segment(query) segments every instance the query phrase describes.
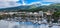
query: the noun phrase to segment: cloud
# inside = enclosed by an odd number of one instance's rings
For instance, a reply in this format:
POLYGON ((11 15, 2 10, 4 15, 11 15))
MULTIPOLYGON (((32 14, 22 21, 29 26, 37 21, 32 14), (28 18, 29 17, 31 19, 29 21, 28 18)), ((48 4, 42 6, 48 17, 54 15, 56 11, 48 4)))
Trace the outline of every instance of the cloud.
POLYGON ((23 5, 27 4, 25 2, 25 0, 22 0, 22 5, 23 5))
POLYGON ((60 0, 0 0, 0 8, 12 7, 23 5, 28 5, 37 4, 48 5, 52 3, 60 3, 60 0), (16 2, 20 1, 19 2, 19 3, 16 2), (49 4, 49 2, 50 2, 50 3, 49 4))
POLYGON ((21 4, 17 3, 19 0, 0 0, 0 8, 4 8, 9 7, 19 6, 21 4))
POLYGON ((30 0, 25 2, 27 2, 26 6, 27 5, 38 4, 45 5, 49 5, 54 2, 51 0, 36 0, 32 2, 32 0, 30 0))
POLYGON ((43 2, 51 2, 56 3, 60 3, 60 0, 43 0, 43 2))
POLYGON ((37 4, 41 4, 41 2, 33 2, 27 5, 37 4))
POLYGON ((9 1, 15 1, 15 2, 20 0, 6 0, 9 1))
POLYGON ((53 3, 54 2, 42 2, 42 5, 49 5, 53 3))

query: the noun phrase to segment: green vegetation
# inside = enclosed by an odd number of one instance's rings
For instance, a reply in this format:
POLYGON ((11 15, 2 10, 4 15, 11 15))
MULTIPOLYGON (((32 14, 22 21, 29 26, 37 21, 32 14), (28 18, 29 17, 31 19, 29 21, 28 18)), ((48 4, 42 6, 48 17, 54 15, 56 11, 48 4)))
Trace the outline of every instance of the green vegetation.
MULTIPOLYGON (((39 11, 47 12, 49 9, 51 12, 53 12, 52 17, 56 21, 60 18, 60 3, 55 3, 48 6, 45 5, 44 6, 35 7, 35 6, 22 6, 22 7, 20 6, 19 7, 5 8, 4 9, 0 9, 1 12, 10 12, 11 11, 11 12, 20 12, 20 11, 24 11, 24 12, 39 12, 39 11), (24 8, 23 7, 24 7, 24 8), (54 11, 54 12, 53 11, 54 11)), ((0 19, 7 18, 7 17, 10 18, 10 17, 18 17, 20 15, 14 14, 11 16, 11 15, 0 15, 0 19)), ((25 18, 26 15, 22 15, 22 17, 24 17, 25 18)), ((48 18, 49 18, 49 17, 48 18)))

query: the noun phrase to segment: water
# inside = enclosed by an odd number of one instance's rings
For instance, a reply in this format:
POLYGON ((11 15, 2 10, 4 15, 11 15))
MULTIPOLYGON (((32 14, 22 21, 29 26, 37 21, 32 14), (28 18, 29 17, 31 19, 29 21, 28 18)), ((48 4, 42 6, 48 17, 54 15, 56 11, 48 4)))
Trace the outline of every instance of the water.
MULTIPOLYGON (((32 22, 16 22, 10 21, 0 20, 0 28, 49 28, 47 23, 46 25, 44 24, 39 24, 41 25, 30 23, 32 22)), ((60 28, 60 26, 55 26, 55 25, 50 28, 60 28)))

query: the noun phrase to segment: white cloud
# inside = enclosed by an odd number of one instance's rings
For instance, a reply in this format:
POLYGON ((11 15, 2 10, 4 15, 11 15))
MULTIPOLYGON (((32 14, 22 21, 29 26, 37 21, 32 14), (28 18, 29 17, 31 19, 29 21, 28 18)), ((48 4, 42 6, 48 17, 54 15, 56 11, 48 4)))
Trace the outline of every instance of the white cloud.
POLYGON ((16 2, 20 0, 0 0, 0 8, 3 8, 10 7, 18 6, 21 5, 16 2))
POLYGON ((60 0, 43 0, 43 2, 51 2, 56 3, 60 3, 60 0))
POLYGON ((35 4, 33 5, 38 4, 41 6, 42 5, 50 5, 52 3, 44 4, 43 3, 39 1, 40 2, 33 2, 27 5, 30 5, 35 4))
POLYGON ((26 5, 25 1, 23 0, 22 1, 23 4, 21 5, 26 5))
POLYGON ((47 6, 51 4, 42 4, 42 6, 45 5, 47 6))
POLYGON ((0 0, 0 1, 4 2, 11 1, 15 1, 15 2, 20 0, 0 0))
POLYGON ((60 0, 45 0, 33 2, 29 4, 25 3, 25 0, 22 0, 22 4, 19 4, 16 2, 20 0, 0 0, 0 8, 11 7, 23 5, 28 5, 37 4, 48 5, 50 4, 42 4, 42 2, 51 2, 56 3, 60 3, 60 0))
POLYGON ((27 5, 38 4, 43 4, 40 2, 33 2, 27 5))

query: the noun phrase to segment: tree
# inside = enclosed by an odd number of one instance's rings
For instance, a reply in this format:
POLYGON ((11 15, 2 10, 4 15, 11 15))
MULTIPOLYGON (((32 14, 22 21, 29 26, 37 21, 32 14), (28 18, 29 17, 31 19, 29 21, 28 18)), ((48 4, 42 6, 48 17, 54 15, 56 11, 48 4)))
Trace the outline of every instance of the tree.
POLYGON ((52 16, 55 21, 53 22, 57 22, 59 18, 60 14, 60 12, 54 12, 54 14, 52 16))

